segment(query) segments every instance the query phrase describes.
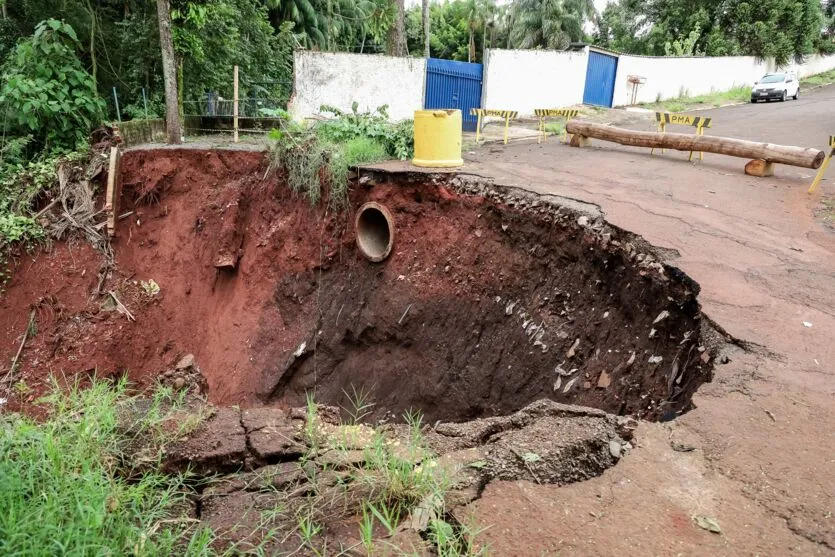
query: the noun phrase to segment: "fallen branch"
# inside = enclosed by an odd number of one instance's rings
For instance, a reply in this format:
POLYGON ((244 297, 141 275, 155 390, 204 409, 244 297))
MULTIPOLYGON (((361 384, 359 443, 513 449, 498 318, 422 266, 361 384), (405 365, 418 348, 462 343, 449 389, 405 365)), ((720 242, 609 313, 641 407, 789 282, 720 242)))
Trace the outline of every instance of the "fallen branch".
POLYGON ((135 321, 135 318, 129 310, 121 302, 113 291, 108 291, 108 293, 112 298, 116 304, 118 312, 126 316, 129 321, 135 321))
POLYGON ((13 380, 15 372, 17 368, 19 360, 29 336, 30 331, 33 330, 35 314, 34 308, 30 313, 30 314, 26 329, 24 333, 22 341, 16 354, 12 361, 9 371, 0 383, 7 384, 13 380))

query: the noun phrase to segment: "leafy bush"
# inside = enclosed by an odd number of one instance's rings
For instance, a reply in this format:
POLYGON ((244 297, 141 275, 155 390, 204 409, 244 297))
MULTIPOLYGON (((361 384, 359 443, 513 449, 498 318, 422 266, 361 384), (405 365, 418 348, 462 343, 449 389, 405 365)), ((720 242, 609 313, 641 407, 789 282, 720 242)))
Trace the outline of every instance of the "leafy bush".
POLYGON ((14 54, 6 63, 3 70, 4 84, 0 92, 0 106, 5 112, 4 116, 12 125, 17 135, 31 134, 37 144, 49 150, 72 150, 86 139, 89 132, 100 123, 106 106, 98 95, 95 82, 86 70, 76 54, 78 39, 72 27, 53 18, 39 23, 32 37, 19 43, 14 54))
POLYGON ((389 156, 403 160, 413 157, 414 143, 413 133, 414 125, 412 120, 406 120, 393 125, 389 120, 386 105, 379 107, 373 112, 358 112, 358 102, 353 102, 351 112, 345 112, 335 107, 324 105, 319 109, 323 112, 332 113, 336 118, 318 124, 318 132, 322 138, 334 143, 340 143, 353 139, 363 137, 374 140, 383 145, 389 156))
POLYGON ((261 109, 261 115, 279 119, 279 128, 272 130, 268 136, 271 141, 272 165, 273 169, 282 168, 286 171, 288 184, 293 191, 304 195, 314 204, 321 200, 323 184, 329 188, 329 202, 338 207, 346 207, 348 194, 348 169, 353 166, 380 161, 395 156, 402 158, 409 157, 413 150, 413 125, 411 121, 394 125, 388 122, 384 106, 373 113, 359 113, 355 102, 352 112, 347 114, 332 108, 326 109, 336 115, 336 119, 318 123, 313 127, 306 127, 295 122, 287 111, 280 109, 261 109))

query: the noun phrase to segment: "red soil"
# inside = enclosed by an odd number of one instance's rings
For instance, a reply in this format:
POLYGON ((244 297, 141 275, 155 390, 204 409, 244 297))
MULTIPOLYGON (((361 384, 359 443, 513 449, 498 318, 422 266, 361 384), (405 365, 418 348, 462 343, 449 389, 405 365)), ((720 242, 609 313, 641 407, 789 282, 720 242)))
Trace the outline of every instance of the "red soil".
POLYGON ((0 305, 0 356, 7 362, 17 350, 31 307, 37 310, 38 334, 26 344, 19 377, 37 394, 51 374, 70 376, 126 376, 141 388, 149 385, 187 353, 193 354, 208 383, 210 400, 219 404, 297 403, 313 386, 326 403, 344 403, 351 386, 371 392, 384 409, 398 411, 417 405, 431 418, 462 419, 513 411, 542 396, 655 418, 688 405, 690 396, 710 372, 696 352, 700 326, 695 284, 674 274, 666 283, 645 275, 614 248, 602 249, 578 226, 557 226, 479 197, 463 196, 427 183, 356 187, 352 192, 351 207, 372 199, 385 204, 394 214, 397 232, 393 254, 384 264, 371 265, 358 255, 350 226, 353 215, 313 207, 268 173, 263 153, 220 151, 166 150, 127 152, 123 158, 121 212, 134 212, 121 222, 113 245, 117 263, 102 285, 101 292, 113 291, 135 318, 135 322, 114 310, 112 297, 96 292, 101 258, 84 244, 63 244, 19 261, 0 305), (555 390, 555 362, 581 369, 570 393, 564 393, 568 378, 555 390), (545 325, 547 352, 540 348, 522 325, 527 316, 545 325), (215 268, 218 258, 239 257, 236 271, 215 268), (664 356, 663 372, 646 363, 653 353, 664 356), (668 378, 669 365, 682 370, 676 387, 668 378), (149 295, 141 284, 153 279, 161 292, 149 295), (652 322, 666 308, 671 316, 658 326, 652 322), (631 369, 623 365, 634 350, 638 357, 631 369), (573 357, 565 357, 576 338, 581 340, 573 357), (663 409, 669 389, 677 399, 663 409), (651 327, 660 330, 651 341, 646 336, 651 327))

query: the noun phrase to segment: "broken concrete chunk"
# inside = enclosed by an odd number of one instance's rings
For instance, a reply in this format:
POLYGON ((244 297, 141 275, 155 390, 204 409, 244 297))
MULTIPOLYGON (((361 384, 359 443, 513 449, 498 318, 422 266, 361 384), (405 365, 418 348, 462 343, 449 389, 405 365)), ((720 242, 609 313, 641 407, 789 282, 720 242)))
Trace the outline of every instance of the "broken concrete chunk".
POLYGON ((221 408, 202 426, 190 436, 166 449, 165 468, 171 471, 181 471, 191 467, 197 474, 234 471, 243 467, 247 451, 245 431, 241 425, 240 411, 234 408, 221 408))
POLYGON ((257 407, 243 410, 241 417, 242 423, 247 433, 266 428, 271 427, 275 428, 291 426, 291 422, 284 411, 278 408, 270 407, 257 407))

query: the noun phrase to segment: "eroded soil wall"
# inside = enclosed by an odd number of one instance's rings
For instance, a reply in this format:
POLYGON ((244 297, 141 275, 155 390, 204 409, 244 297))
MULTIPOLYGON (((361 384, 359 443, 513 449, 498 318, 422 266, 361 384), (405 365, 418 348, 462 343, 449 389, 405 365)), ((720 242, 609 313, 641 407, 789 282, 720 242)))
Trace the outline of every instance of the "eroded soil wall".
POLYGON ((147 385, 190 353, 208 382, 208 399, 220 404, 298 404, 311 389, 321 401, 350 407, 349 395, 366 394, 375 416, 418 408, 430 419, 460 420, 512 412, 542 397, 655 419, 686 408, 696 387, 709 378, 710 358, 701 343, 701 320, 695 283, 675 269, 657 263, 639 238, 530 195, 448 178, 362 180, 353 188, 348 211, 311 204, 290 192, 278 175, 268 173, 263 154, 226 151, 162 150, 126 152, 123 159, 121 213, 134 212, 120 222, 114 246, 117 266, 100 277, 100 258, 82 244, 57 244, 52 251, 21 257, 0 306, 0 351, 7 362, 14 353, 32 307, 37 310, 38 334, 27 346, 20 376, 37 390, 49 374, 126 375, 140 385, 147 385), (352 227, 354 210, 369 199, 386 205, 395 219, 396 238, 391 257, 374 265, 357 254, 352 227), (115 311, 110 291, 129 309, 135 322, 115 311), (151 279, 160 286, 157 294, 148 286, 151 279), (216 267, 221 258, 237 265, 216 267))

